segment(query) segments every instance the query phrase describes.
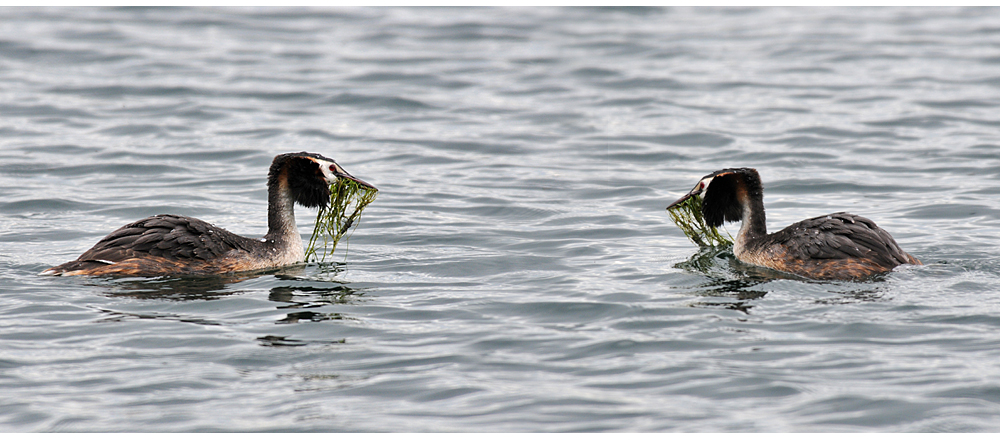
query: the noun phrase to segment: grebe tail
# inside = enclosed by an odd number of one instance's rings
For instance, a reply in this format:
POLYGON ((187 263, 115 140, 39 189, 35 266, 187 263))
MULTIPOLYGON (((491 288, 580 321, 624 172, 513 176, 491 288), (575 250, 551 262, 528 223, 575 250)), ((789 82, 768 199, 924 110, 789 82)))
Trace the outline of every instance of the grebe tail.
POLYGON ((668 209, 694 196, 702 196, 702 213, 707 225, 717 227, 726 222, 743 222, 733 244, 734 255, 741 261, 812 279, 825 280, 848 280, 861 279, 889 271, 901 264, 921 265, 920 261, 901 249, 891 235, 867 218, 843 212, 803 220, 773 234, 767 234, 763 197, 763 186, 758 172, 752 168, 729 168, 714 172, 702 178, 691 191, 670 205, 668 209))
POLYGON ((277 155, 273 160, 268 173, 268 232, 263 238, 255 239, 240 236, 195 218, 175 215, 156 215, 126 225, 105 237, 75 260, 44 270, 41 275, 108 275, 153 276, 177 274, 199 275, 229 273, 274 268, 298 263, 304 259, 303 243, 296 225, 293 208, 296 203, 306 207, 325 207, 330 201, 330 184, 341 178, 349 179, 369 188, 373 186, 352 176, 332 159, 318 154, 302 152, 277 155))

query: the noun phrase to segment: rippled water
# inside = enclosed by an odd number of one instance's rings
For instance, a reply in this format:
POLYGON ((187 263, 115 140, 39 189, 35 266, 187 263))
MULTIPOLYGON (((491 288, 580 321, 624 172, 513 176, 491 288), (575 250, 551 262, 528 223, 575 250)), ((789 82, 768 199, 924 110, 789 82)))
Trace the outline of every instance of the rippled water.
MULTIPOLYGON (((6 431, 1000 431, 1000 127, 1000 12, 996 9, 17 9, 0 10, 0 429, 6 431), (260 237, 266 230, 265 172, 274 154, 305 150, 325 154, 382 190, 335 264, 297 266, 266 275, 194 279, 38 277, 38 271, 78 256, 108 232, 130 221, 161 212, 195 216, 240 234, 260 237), (902 268, 869 282, 809 282, 777 278, 736 262, 728 250, 697 250, 669 220, 663 208, 711 170, 748 165, 761 171, 771 230, 807 217, 845 210, 874 219, 927 266, 902 268)), ((299 222, 307 238, 314 211, 299 208, 299 222)))

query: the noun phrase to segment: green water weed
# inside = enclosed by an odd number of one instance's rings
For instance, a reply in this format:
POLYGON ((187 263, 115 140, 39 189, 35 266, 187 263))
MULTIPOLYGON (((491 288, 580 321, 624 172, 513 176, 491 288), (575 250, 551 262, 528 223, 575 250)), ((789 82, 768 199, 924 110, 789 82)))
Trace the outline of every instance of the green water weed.
POLYGON ((313 232, 306 247, 305 256, 305 261, 325 262, 326 257, 333 254, 339 242, 350 229, 357 227, 362 212, 376 197, 378 190, 374 188, 365 187, 350 179, 340 178, 334 183, 330 185, 331 198, 330 202, 326 207, 319 210, 313 232), (322 248, 322 255, 317 254, 322 248))
POLYGON ((702 197, 695 195, 667 210, 672 220, 684 233, 691 241, 701 247, 728 245, 732 245, 733 241, 731 235, 727 233, 728 238, 722 235, 716 227, 709 226, 705 222, 702 210, 702 197))

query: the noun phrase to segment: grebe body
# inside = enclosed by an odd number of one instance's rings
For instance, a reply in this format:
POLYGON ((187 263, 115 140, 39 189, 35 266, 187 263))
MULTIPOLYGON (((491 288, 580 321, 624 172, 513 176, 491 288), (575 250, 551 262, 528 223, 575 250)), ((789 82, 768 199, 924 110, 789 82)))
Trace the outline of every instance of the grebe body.
POLYGON ((752 168, 731 168, 717 171, 702 178, 690 192, 670 205, 668 209, 694 196, 702 196, 702 212, 707 225, 717 227, 726 222, 742 222, 733 247, 734 254, 741 261, 816 280, 846 280, 861 279, 889 271, 901 264, 921 265, 920 261, 903 251, 889 233, 867 218, 843 212, 816 217, 798 222, 772 234, 767 234, 763 201, 763 187, 758 172, 752 168))
POLYGON ((297 203, 306 207, 325 207, 330 201, 330 185, 340 178, 350 179, 368 188, 372 186, 350 175, 332 159, 313 153, 300 152, 279 155, 274 158, 268 173, 268 232, 263 238, 255 239, 240 236, 198 219, 175 215, 156 215, 126 225, 105 237, 75 260, 47 269, 42 275, 117 275, 140 276, 179 275, 206 275, 267 269, 296 264, 304 259, 303 243, 295 222, 293 206, 297 203))

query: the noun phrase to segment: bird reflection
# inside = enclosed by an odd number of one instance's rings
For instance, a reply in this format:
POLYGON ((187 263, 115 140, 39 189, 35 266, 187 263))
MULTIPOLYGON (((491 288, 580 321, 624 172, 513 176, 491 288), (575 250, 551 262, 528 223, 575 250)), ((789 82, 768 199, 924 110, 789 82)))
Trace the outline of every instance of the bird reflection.
MULTIPOLYGON (((362 292, 343 285, 328 287, 319 287, 301 286, 297 287, 283 286, 272 288, 268 297, 271 301, 283 303, 278 309, 303 309, 318 308, 331 305, 348 304, 361 297, 362 292)), ((336 320, 353 320, 341 313, 335 313, 306 310, 291 311, 283 318, 275 322, 279 324, 288 324, 304 322, 316 322, 336 320)))
POLYGON ((288 303, 278 308, 299 308, 318 307, 331 304, 346 304, 364 294, 358 290, 342 284, 330 287, 323 287, 301 286, 296 287, 288 286, 280 286, 272 288, 268 297, 270 301, 288 303))
POLYGON ((309 341, 285 337, 283 336, 268 335, 257 338, 261 345, 271 347, 291 347, 304 346, 312 344, 342 344, 347 343, 345 339, 325 341, 309 341))
POLYGON ((699 301, 691 303, 691 307, 701 307, 722 308, 739 311, 748 314, 753 306, 749 304, 750 301, 765 296, 767 291, 750 289, 755 286, 773 280, 766 271, 781 274, 764 268, 743 264, 736 259, 729 246, 722 246, 714 247, 703 247, 694 255, 686 261, 678 263, 673 267, 680 269, 703 274, 707 278, 706 282, 696 285, 694 289, 694 295, 706 297, 735 299, 738 301, 699 301))
POLYGON ((223 275, 183 276, 146 277, 126 278, 116 277, 91 279, 101 286, 108 288, 106 295, 116 297, 131 297, 141 299, 163 299, 179 301, 206 300, 213 300, 242 292, 238 290, 229 289, 230 285, 257 278, 267 275, 273 275, 280 279, 290 279, 300 276, 304 273, 305 265, 298 265, 272 270, 223 275))
POLYGON ((886 300, 884 290, 887 288, 883 285, 873 285, 873 287, 868 289, 855 289, 843 292, 840 292, 840 296, 829 298, 818 299, 815 303, 822 304, 847 304, 863 302, 878 302, 886 300))
MULTIPOLYGON (((107 296, 143 299, 181 301, 205 301, 218 300, 233 295, 245 294, 249 291, 232 285, 270 275, 275 278, 264 282, 280 284, 269 289, 267 298, 284 316, 272 322, 279 325, 358 320, 338 310, 331 310, 356 301, 364 295, 364 289, 356 289, 332 278, 346 269, 343 263, 322 264, 319 269, 312 267, 307 274, 305 265, 234 275, 220 275, 148 278, 90 278, 87 283, 96 285, 105 290, 107 296)), ((133 319, 148 319, 178 321, 207 325, 226 325, 222 322, 193 315, 180 315, 173 313, 134 313, 107 309, 102 311, 106 315, 102 321, 119 321, 133 319)), ((261 345, 275 347, 285 347, 318 344, 346 344, 346 339, 298 339, 290 336, 269 334, 256 338, 261 345)))

